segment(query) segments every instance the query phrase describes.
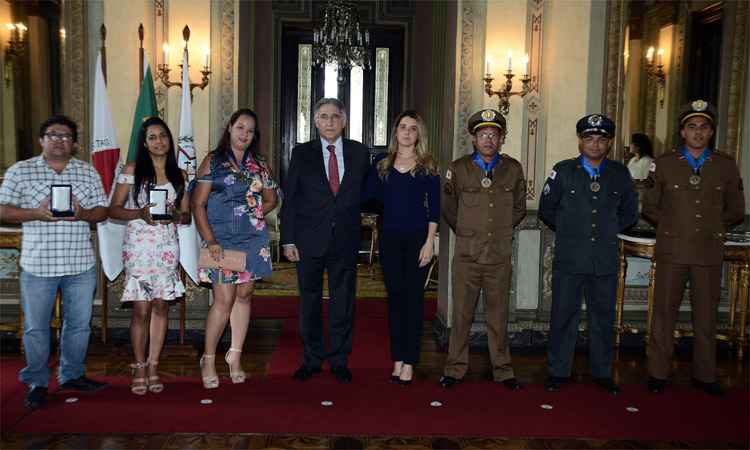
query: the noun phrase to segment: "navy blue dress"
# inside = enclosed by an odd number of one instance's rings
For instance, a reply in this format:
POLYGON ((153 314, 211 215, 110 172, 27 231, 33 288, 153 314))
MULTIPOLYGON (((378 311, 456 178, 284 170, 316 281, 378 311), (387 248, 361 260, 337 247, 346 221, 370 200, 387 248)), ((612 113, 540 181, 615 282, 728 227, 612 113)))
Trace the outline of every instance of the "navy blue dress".
POLYGON ((277 189, 276 185, 265 162, 249 158, 245 162, 241 171, 237 171, 228 161, 217 161, 215 155, 212 159, 210 172, 197 181, 213 183, 207 204, 208 220, 216 240, 223 249, 239 250, 247 253, 246 272, 235 272, 223 269, 221 274, 216 270, 201 268, 198 276, 202 282, 244 283, 270 276, 272 272, 272 267, 268 233, 262 210, 262 189, 277 189))

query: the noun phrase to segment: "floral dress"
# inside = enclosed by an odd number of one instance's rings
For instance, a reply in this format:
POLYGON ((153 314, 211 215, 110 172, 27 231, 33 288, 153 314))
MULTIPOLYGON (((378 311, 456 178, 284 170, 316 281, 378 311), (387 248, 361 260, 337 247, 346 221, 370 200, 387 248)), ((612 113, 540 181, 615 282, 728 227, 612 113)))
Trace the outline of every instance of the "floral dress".
MULTIPOLYGON (((140 219, 128 221, 123 246, 123 259, 125 271, 124 289, 121 302, 138 301, 150 301, 155 299, 174 300, 184 295, 185 288, 178 274, 179 250, 177 231, 175 223, 150 225, 140 219)), ((133 175, 120 174, 117 183, 131 185, 130 195, 126 207, 134 210, 148 204, 148 189, 140 189, 138 207, 133 200, 133 189, 134 179, 133 175)), ((154 187, 168 190, 167 199, 168 207, 172 207, 176 199, 176 193, 170 182, 154 187)))
POLYGON ((215 238, 219 245, 224 249, 239 250, 246 253, 246 270, 242 272, 204 268, 199 268, 199 278, 201 282, 211 283, 216 282, 240 284, 270 276, 272 269, 268 232, 262 209, 262 189, 276 189, 277 185, 273 179, 265 162, 248 158, 241 171, 237 171, 228 161, 217 162, 215 154, 211 161, 210 172, 197 181, 202 182, 210 182, 212 186, 207 203, 207 217, 215 238))

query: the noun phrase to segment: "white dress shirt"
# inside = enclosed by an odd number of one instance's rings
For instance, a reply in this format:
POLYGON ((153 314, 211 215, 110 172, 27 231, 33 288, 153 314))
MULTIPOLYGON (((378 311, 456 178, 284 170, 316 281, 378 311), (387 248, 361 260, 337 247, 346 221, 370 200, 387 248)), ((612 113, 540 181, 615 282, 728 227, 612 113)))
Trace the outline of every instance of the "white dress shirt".
POLYGON ((339 179, 339 183, 342 182, 345 170, 343 151, 343 138, 339 136, 335 142, 331 143, 321 137, 322 152, 324 164, 324 168, 326 173, 326 178, 330 180, 329 168, 330 151, 326 148, 330 145, 335 145, 336 158, 338 167, 339 179))

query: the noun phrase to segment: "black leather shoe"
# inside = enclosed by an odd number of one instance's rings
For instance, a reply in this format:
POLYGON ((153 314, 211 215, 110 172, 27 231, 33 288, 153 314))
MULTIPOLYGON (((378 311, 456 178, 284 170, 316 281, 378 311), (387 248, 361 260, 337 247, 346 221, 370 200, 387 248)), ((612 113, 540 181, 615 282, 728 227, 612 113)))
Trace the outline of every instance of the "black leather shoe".
POLYGON ((399 378, 399 384, 403 387, 409 386, 412 382, 413 379, 407 379, 409 380, 399 378))
POLYGON ((549 376, 545 382, 544 387, 546 391, 551 392, 556 392, 561 389, 561 385, 570 381, 570 379, 566 377, 549 376))
POLYGON ((48 389, 45 387, 35 387, 29 390, 24 401, 24 405, 29 409, 34 410, 39 408, 45 405, 47 401, 47 395, 48 389))
POLYGON ((60 390, 74 390, 88 392, 94 392, 102 390, 110 386, 109 384, 97 381, 81 376, 81 377, 74 379, 68 381, 60 385, 60 390))
POLYGON ((653 377, 649 376, 647 383, 647 388, 650 392, 659 394, 664 392, 666 386, 667 380, 660 379, 653 377))
POLYGON ((439 380, 439 382, 440 386, 446 389, 450 388, 457 384, 461 382, 461 380, 450 376, 444 375, 439 380))
POLYGON ((516 378, 511 378, 496 382, 500 383, 506 388, 512 391, 516 391, 521 390, 522 386, 518 381, 516 378))
POLYGON ((305 381, 311 378, 315 374, 321 373, 320 367, 308 367, 303 365, 298 368, 293 375, 293 379, 300 381, 305 381))
POLYGON ((614 382, 612 378, 593 378, 592 380, 594 384, 605 390, 607 392, 612 395, 619 395, 620 389, 614 382))
POLYGON ((342 383, 350 383, 352 380, 352 373, 347 367, 343 366, 336 367, 332 367, 331 371, 337 380, 342 383))
POLYGON ((718 397, 723 397, 724 393, 719 383, 715 381, 713 382, 703 382, 694 378, 691 379, 691 380, 694 387, 701 390, 710 395, 718 397))

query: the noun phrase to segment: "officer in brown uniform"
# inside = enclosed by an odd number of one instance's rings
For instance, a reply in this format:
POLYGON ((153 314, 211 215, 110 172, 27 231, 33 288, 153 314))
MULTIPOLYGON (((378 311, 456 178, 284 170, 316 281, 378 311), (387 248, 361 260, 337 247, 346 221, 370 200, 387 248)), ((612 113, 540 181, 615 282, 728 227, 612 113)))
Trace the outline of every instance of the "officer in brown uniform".
POLYGON ((522 167, 518 161, 499 152, 507 131, 505 120, 497 110, 485 109, 472 115, 468 122, 468 130, 473 136, 474 152, 455 160, 446 173, 442 209, 444 218, 456 235, 455 251, 453 261, 453 306, 448 359, 439 385, 448 388, 461 381, 468 369, 469 349, 469 337, 480 290, 484 290, 487 315, 487 335, 494 380, 512 391, 521 388, 513 373, 507 334, 513 228, 518 225, 526 214, 526 188, 522 167))
POLYGON ((695 100, 680 114, 679 125, 683 146, 658 158, 652 166, 647 183, 649 188, 644 198, 642 215, 657 226, 655 257, 657 265, 652 325, 649 342, 647 388, 656 394, 664 391, 672 362, 675 324, 686 283, 689 278, 693 331, 693 385, 712 395, 720 396, 724 393, 716 379, 716 325, 723 249, 727 227, 744 219, 744 203, 742 184, 737 166, 733 159, 709 148, 709 142, 715 131, 715 114, 704 100, 695 100))

